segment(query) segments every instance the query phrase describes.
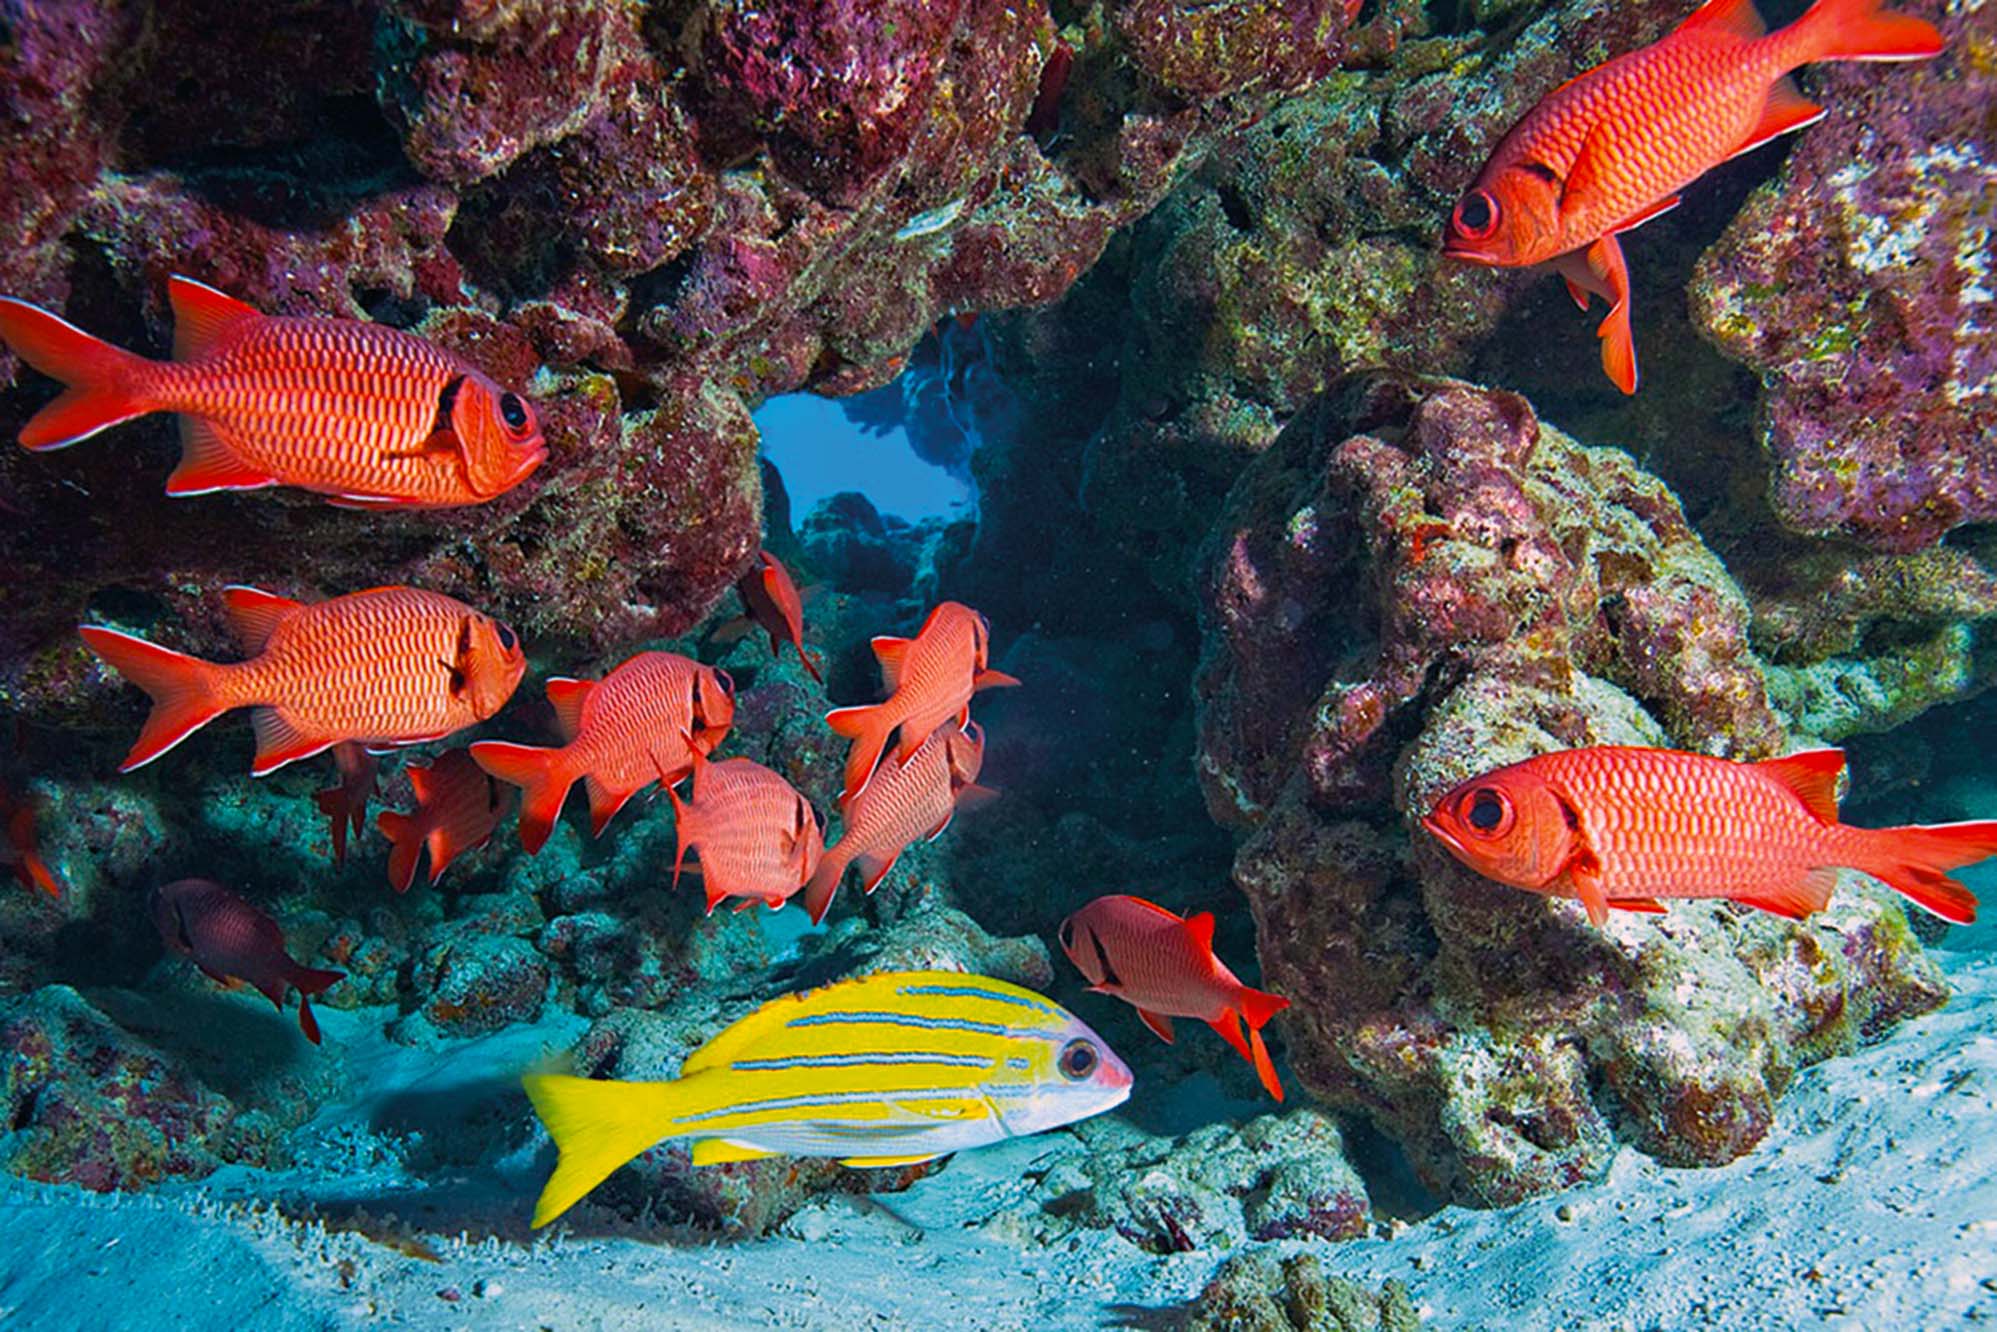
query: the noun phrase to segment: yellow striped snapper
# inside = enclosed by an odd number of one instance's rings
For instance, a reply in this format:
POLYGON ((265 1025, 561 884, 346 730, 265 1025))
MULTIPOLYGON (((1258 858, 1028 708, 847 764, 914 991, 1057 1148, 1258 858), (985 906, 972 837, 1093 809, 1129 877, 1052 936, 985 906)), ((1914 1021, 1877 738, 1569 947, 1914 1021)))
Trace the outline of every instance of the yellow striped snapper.
POLYGON ((523 1078, 525 1090, 559 1150, 559 1162, 538 1200, 532 1225, 550 1223, 625 1163, 662 1141, 691 1139, 693 1165, 703 1166, 783 1154, 836 1157, 848 1166, 900 1166, 1078 1121, 1123 1103, 1133 1083, 1129 1069, 1094 1031, 1060 1006, 1031 991, 988 977, 941 970, 874 974, 774 1000, 728 1027, 692 1054, 673 1081, 617 1081, 538 1073, 523 1078))

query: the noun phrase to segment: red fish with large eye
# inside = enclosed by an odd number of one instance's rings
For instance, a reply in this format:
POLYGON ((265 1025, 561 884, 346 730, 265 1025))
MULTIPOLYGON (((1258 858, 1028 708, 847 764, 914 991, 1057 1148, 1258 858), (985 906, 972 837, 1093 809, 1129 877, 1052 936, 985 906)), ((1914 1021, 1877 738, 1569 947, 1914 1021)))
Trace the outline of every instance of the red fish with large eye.
POLYGON ((670 787, 691 772, 693 760, 688 740, 708 753, 720 744, 734 722, 734 681, 724 672, 672 652, 648 651, 627 659, 599 681, 559 678, 548 680, 547 695, 565 743, 552 749, 491 740, 470 745, 470 756, 491 776, 523 788, 519 827, 523 846, 532 855, 544 845, 576 780, 584 781, 590 805, 593 836, 599 834, 626 802, 656 780, 670 787))
POLYGON ((886 758, 872 780, 844 809, 841 840, 825 852, 805 889, 804 905, 814 923, 822 922, 849 865, 860 869, 864 892, 871 894, 892 868, 902 851, 918 837, 937 838, 946 830, 959 807, 970 807, 996 797, 996 792, 976 784, 982 768, 985 740, 982 729, 975 723, 951 724, 939 727, 907 762, 886 758))
POLYGON ((375 509, 452 507, 488 502, 519 484, 545 460, 546 450, 532 404, 428 341, 386 326, 348 319, 271 317, 197 282, 177 276, 168 281, 176 328, 173 360, 156 362, 115 347, 26 302, 0 297, 0 338, 29 364, 68 387, 22 429, 20 443, 34 452, 65 448, 123 421, 161 411, 180 415, 183 458, 166 485, 172 497, 288 485, 321 494, 337 505, 375 509))
POLYGON ((249 661, 214 663, 170 650, 109 627, 85 626, 79 631, 90 650, 153 697, 153 709, 120 770, 127 773, 152 761, 228 710, 251 707, 258 749, 251 773, 258 777, 347 741, 379 748, 432 742, 491 717, 509 699, 525 671, 524 652, 514 631, 448 596, 407 587, 376 588, 308 604, 239 585, 223 591, 224 607, 249 661))
POLYGON ((228 987, 243 982, 263 993, 282 1013, 287 990, 297 988, 300 998, 299 1022, 303 1034, 315 1045, 321 1042, 321 1033, 308 1000, 345 977, 341 972, 304 967, 289 956, 281 929, 271 917, 221 885, 202 879, 183 879, 154 889, 149 896, 148 908, 164 945, 172 952, 191 959, 207 977, 228 987))
POLYGON ((36 807, 32 799, 17 796, 5 786, 0 786, 0 835, 0 866, 9 867, 22 885, 54 897, 61 896, 61 884, 41 854, 35 825, 36 807))
POLYGON ((688 745, 694 757, 690 796, 683 800, 672 786, 666 790, 674 808, 678 846, 672 885, 676 888, 689 850, 697 852, 709 914, 726 898, 738 898, 737 911, 763 904, 775 910, 803 886, 816 869, 825 848, 818 816, 810 802, 777 773, 744 757, 710 763, 697 745, 688 745))
POLYGON ((1444 254, 1466 262, 1503 267, 1553 263, 1583 311, 1591 293, 1605 297, 1611 309, 1599 329, 1604 371, 1624 393, 1635 393, 1639 377, 1630 324, 1630 281, 1617 236, 1678 205, 1680 191, 1719 163, 1820 119, 1825 110, 1802 96, 1788 76, 1793 69, 1818 61, 1925 59, 1942 51, 1943 40, 1934 26, 1911 16, 1881 11, 1881 0, 1822 0, 1789 27, 1767 34, 1751 0, 1710 0, 1668 37, 1571 78, 1548 95, 1501 140, 1469 191, 1457 203, 1444 232, 1444 254))
POLYGON ((871 641, 891 696, 879 704, 836 709, 825 721, 838 734, 852 739, 840 802, 842 806, 853 800, 873 775, 891 735, 897 738, 896 758, 905 764, 940 727, 954 719, 960 727, 968 722, 970 697, 980 689, 1018 685, 1018 679, 988 668, 990 626, 980 613, 958 602, 944 602, 935 607, 914 639, 880 636, 871 641))
POLYGON ((819 667, 805 648, 802 639, 802 597, 788 570, 768 550, 759 551, 758 565, 738 581, 737 590, 750 617, 768 633, 772 657, 779 655, 782 643, 787 641, 794 647, 802 663, 815 681, 823 682, 819 667))
POLYGON ((1442 797, 1422 823, 1459 861, 1488 878, 1529 891, 1578 899, 1598 927, 1613 909, 1657 913, 1666 898, 1721 898, 1797 920, 1826 907, 1841 867, 1872 875, 1936 916, 1960 924, 1975 920, 1977 899, 1945 872, 1997 854, 1997 821, 1866 829, 1840 823, 1835 793, 1844 758, 1838 750, 1809 751, 1758 763, 1739 763, 1687 752, 1639 747, 1607 746, 1547 753, 1464 782, 1442 797))
POLYGON ((1169 1044, 1174 1041, 1173 1017, 1192 1017, 1207 1023, 1254 1068, 1265 1090, 1280 1103, 1285 1095, 1260 1032, 1270 1019, 1289 1005, 1287 998, 1247 987, 1213 952, 1214 918, 1210 912, 1184 918, 1143 898, 1110 894, 1093 900, 1064 921, 1057 937, 1070 960, 1089 981, 1091 991, 1118 997, 1133 1005, 1146 1025, 1169 1044))
POLYGON ((414 881, 419 856, 427 849, 430 862, 429 880, 433 885, 457 856, 486 844, 511 803, 511 792, 497 783, 463 750, 451 750, 427 767, 411 766, 406 770, 418 807, 412 814, 387 809, 377 816, 377 826, 391 844, 386 876, 397 893, 406 892, 414 881))

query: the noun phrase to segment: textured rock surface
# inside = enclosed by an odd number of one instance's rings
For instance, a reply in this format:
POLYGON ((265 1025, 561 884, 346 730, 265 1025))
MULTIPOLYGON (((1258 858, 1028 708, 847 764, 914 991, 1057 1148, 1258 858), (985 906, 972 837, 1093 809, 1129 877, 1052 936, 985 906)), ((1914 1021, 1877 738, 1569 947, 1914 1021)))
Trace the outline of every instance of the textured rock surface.
POLYGON ((1391 1279, 1377 1292, 1355 1282, 1326 1274, 1317 1255, 1305 1253, 1279 1260, 1262 1253, 1244 1253, 1226 1262, 1186 1313, 1182 1326, 1190 1332, 1418 1332, 1423 1325, 1404 1285, 1391 1279))

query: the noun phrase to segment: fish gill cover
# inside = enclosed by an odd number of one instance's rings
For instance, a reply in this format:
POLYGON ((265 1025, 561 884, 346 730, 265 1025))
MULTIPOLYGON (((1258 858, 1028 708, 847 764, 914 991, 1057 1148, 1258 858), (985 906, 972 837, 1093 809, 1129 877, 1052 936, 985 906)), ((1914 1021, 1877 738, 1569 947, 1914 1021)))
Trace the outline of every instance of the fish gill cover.
MULTIPOLYGON (((75 448, 0 452, 0 860, 20 886, 0 897, 0 1302, 49 1327, 93 1325, 78 1295, 137 1282, 181 1300, 203 1255, 233 1273, 245 1326, 404 1321, 970 1327, 1182 1318, 1189 1326, 1801 1325, 1838 1315, 1909 1327, 1997 1315, 1987 1264, 1990 986, 1982 926, 1948 928, 1865 875, 1846 830, 1989 819, 1997 371, 1989 270, 1997 9, 1923 1, 1771 6, 1764 38, 1745 4, 1547 2, 662 0, 297 0, 246 21, 240 5, 0 4, 0 434, 75 448), (537 1242, 528 1226, 554 1158, 520 1076, 677 1088, 699 1049, 776 1001, 855 977, 940 969, 1016 985, 1084 1024, 1135 1077, 1127 1102, 1014 1121, 999 1110, 1074 1081, 1021 1047, 940 1048, 962 1002, 928 995, 905 1047, 811 1046, 827 1069, 988 1059, 981 1102, 812 1080, 750 1104, 804 1141, 869 1148, 765 1158, 753 1134, 643 1150, 671 1127, 606 1110, 638 1151, 537 1242), (1764 821, 1683 816, 1697 801, 1553 792, 1554 832, 1480 859, 1467 839, 1512 830, 1484 775, 1546 755, 1660 746, 1742 765, 1836 744, 1845 785, 1749 783, 1764 821), (832 398, 974 486, 976 503, 912 521, 875 505, 864 469, 797 514, 758 439, 764 404, 800 392, 832 398), (457 607, 421 633, 367 616, 313 643, 271 612, 399 586, 457 607), (1676 1189, 1754 1233, 1663 1257, 1579 1216, 1684 1216, 1676 1189), (915 1159, 947 1115, 1048 1130, 937 1163, 915 1159), (752 760, 765 799, 710 813, 687 777, 752 760), (1564 238, 1563 285, 1494 241, 1524 218, 1564 238), (78 1271, 63 1234, 129 1237, 78 1271), (148 766, 117 775, 148 713, 160 699, 148 766), (948 644, 924 628, 949 603, 976 614, 948 644), (165 1214, 190 1244, 141 1242, 165 1214), (1659 812, 1655 842, 1611 835, 1659 812), (766 601, 766 553, 793 591, 766 601)), ((1913 896, 1967 914, 1946 883, 1983 834, 1905 829, 1913 896)))

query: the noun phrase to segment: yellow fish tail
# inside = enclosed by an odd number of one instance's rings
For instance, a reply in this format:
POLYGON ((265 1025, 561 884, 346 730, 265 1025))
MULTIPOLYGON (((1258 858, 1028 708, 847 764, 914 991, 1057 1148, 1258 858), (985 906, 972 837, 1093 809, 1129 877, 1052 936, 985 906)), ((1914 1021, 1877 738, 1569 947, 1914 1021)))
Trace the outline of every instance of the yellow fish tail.
POLYGON ((593 1080, 566 1075, 534 1074, 522 1078, 526 1093, 560 1152, 559 1161, 536 1204, 531 1226, 539 1228, 550 1223, 625 1164, 670 1134, 673 1114, 684 1107, 684 1092, 674 1084, 666 1082, 593 1080))

